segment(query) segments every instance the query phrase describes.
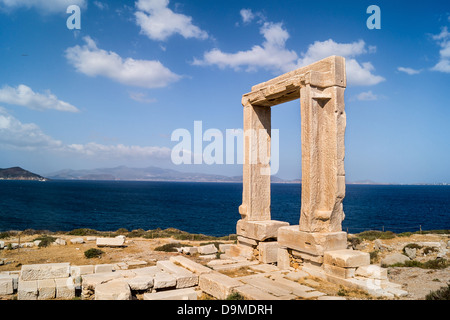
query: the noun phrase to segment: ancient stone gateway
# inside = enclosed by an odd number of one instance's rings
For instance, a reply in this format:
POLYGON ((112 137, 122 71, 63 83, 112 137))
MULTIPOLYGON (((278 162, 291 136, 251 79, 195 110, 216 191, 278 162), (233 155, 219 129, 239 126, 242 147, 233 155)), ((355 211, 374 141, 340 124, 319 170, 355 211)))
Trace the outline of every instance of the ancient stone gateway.
POLYGON ((251 92, 243 95, 242 102, 244 109, 244 154, 243 177, 243 199, 239 211, 241 218, 237 224, 238 243, 252 245, 254 249, 261 242, 278 240, 277 246, 297 250, 313 261, 320 260, 324 251, 346 249, 346 233, 342 231, 342 222, 344 218, 343 201, 345 194, 345 181, 344 158, 345 152, 344 139, 346 124, 346 117, 344 107, 344 93, 346 86, 345 58, 337 56, 332 56, 312 64, 287 73, 263 83, 253 86, 251 92), (291 226, 286 222, 271 220, 270 207, 270 163, 260 155, 266 152, 270 157, 271 117, 271 107, 300 98, 301 110, 302 184, 300 225, 291 226))

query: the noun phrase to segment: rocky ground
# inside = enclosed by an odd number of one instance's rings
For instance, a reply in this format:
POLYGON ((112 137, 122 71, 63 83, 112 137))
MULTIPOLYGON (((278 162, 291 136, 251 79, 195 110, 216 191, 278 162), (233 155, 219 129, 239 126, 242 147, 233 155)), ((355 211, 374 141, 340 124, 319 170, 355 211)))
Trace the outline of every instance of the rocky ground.
MULTIPOLYGON (((407 237, 395 237, 391 239, 361 240, 351 242, 355 249, 371 253, 373 264, 384 265, 386 258, 395 254, 400 254, 406 257, 403 251, 404 246, 408 246, 409 261, 415 261, 421 263, 420 267, 416 266, 412 267, 388 267, 388 274, 389 280, 402 285, 402 289, 408 291, 408 296, 399 299, 413 300, 424 299, 427 294, 447 285, 450 281, 450 268, 436 269, 423 268, 426 261, 450 261, 450 256, 448 247, 449 235, 441 234, 414 234, 407 237), (439 249, 435 246, 439 244, 439 249)), ((96 248, 96 241, 86 241, 80 244, 74 244, 69 241, 78 236, 56 235, 66 241, 66 245, 52 245, 42 248, 36 247, 22 248, 10 250, 6 249, 0 251, 0 272, 5 271, 20 270, 22 265, 33 264, 68 262, 74 265, 101 264, 111 264, 130 261, 145 261, 149 266, 154 265, 160 260, 165 260, 178 253, 155 251, 157 247, 175 242, 179 242, 185 246, 196 246, 211 242, 204 240, 200 241, 176 240, 169 238, 146 239, 140 238, 127 238, 126 247, 122 248, 100 248, 105 253, 98 257, 87 259, 83 253, 90 248, 96 248)), ((352 290, 346 290, 341 287, 314 278, 312 284, 331 295, 343 296, 349 299, 374 299, 363 293, 352 290)), ((31 242, 39 236, 38 235, 21 236, 20 243, 31 242)), ((6 247, 10 243, 18 243, 18 238, 13 237, 1 239, 6 247)), ((195 261, 205 264, 208 262, 194 255, 195 261)), ((220 243, 233 243, 233 241, 220 240, 220 243)), ((245 274, 246 270, 239 270, 240 275, 245 274)))
MULTIPOLYGON (((370 263, 384 266, 384 259, 388 257, 396 254, 405 256, 404 251, 405 246, 410 247, 418 247, 407 250, 410 255, 409 262, 416 261, 424 264, 428 261, 435 261, 440 259, 450 261, 450 250, 448 244, 450 237, 449 235, 433 234, 413 234, 406 237, 396 237, 388 239, 364 240, 354 248, 371 253, 374 257, 370 263), (439 243, 440 247, 434 247, 439 243)), ((409 295, 401 299, 422 299, 431 292, 447 286, 450 281, 450 266, 447 262, 447 267, 443 269, 435 269, 416 267, 388 267, 388 277, 391 282, 402 284, 402 289, 408 291, 409 295)))

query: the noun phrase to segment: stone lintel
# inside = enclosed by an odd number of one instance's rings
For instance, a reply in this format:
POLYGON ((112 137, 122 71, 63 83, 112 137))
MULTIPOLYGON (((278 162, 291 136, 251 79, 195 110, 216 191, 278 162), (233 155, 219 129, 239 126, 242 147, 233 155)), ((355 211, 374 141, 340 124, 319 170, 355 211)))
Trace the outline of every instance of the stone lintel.
POLYGON ((273 220, 257 221, 247 221, 242 219, 238 221, 236 227, 237 235, 259 241, 264 241, 268 239, 277 239, 277 235, 279 227, 284 227, 289 226, 289 223, 287 222, 273 220))
POLYGON ((317 233, 300 231, 298 225, 293 226, 282 227, 278 229, 278 243, 282 246, 312 255, 316 256, 323 255, 327 251, 346 249, 347 245, 347 232, 339 232, 317 233))
POLYGON ((345 59, 343 57, 331 56, 310 65, 295 70, 282 75, 263 83, 253 86, 251 92, 243 95, 242 102, 243 105, 252 104, 250 105, 270 107, 279 104, 300 98, 300 87, 307 85, 323 88, 335 86, 346 87, 345 59))

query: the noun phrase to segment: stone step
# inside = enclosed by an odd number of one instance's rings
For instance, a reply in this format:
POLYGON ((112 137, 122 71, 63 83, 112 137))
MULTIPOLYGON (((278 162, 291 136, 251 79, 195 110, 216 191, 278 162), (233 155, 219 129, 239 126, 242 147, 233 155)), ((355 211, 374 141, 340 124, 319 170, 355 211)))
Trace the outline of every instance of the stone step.
POLYGON ((257 288, 249 284, 245 284, 243 285, 235 288, 234 291, 242 295, 245 299, 252 300, 281 300, 280 298, 273 295, 267 292, 257 288))
POLYGON ((282 288, 290 291, 291 293, 299 295, 301 295, 296 293, 300 293, 302 294, 308 292, 315 291, 315 289, 298 283, 284 278, 281 276, 274 276, 276 277, 272 277, 276 283, 278 285, 282 288))
POLYGON ((185 289, 180 289, 163 291, 154 293, 146 293, 143 295, 143 299, 146 300, 197 300, 197 292, 192 288, 183 288, 185 289))
POLYGON ((225 300, 233 291, 237 287, 243 284, 237 280, 220 273, 216 272, 210 272, 212 273, 203 274, 199 276, 199 286, 201 290, 214 297, 221 300, 225 300))
POLYGON ((198 283, 198 276, 184 268, 176 265, 172 262, 168 260, 162 260, 157 262, 157 267, 163 271, 168 273, 175 277, 177 282, 176 287, 177 289, 196 286, 198 283))
POLYGON ((241 262, 237 262, 228 264, 220 265, 216 265, 212 267, 214 270, 219 271, 229 271, 236 270, 243 267, 248 267, 260 263, 256 261, 243 261, 241 262))
POLYGON ((176 264, 178 264, 187 269, 197 274, 204 274, 212 272, 212 269, 211 269, 193 261, 183 256, 178 255, 180 256, 176 256, 170 257, 170 261, 171 261, 176 264))
POLYGON ((245 283, 253 286, 257 288, 265 291, 275 296, 280 297, 285 296, 291 294, 291 291, 281 287, 275 282, 274 281, 263 276, 259 276, 261 277, 250 278, 245 280, 245 283))
POLYGON ((269 264, 257 264, 255 265, 249 266, 249 270, 250 269, 254 271, 265 273, 276 271, 280 270, 279 269, 277 266, 269 264))
POLYGON ((316 299, 318 300, 347 300, 346 298, 338 296, 328 296, 324 295, 326 296, 321 296, 316 299))
POLYGON ((130 287, 124 279, 115 279, 106 283, 100 284, 96 286, 95 291, 95 300, 131 300, 132 297, 130 287))

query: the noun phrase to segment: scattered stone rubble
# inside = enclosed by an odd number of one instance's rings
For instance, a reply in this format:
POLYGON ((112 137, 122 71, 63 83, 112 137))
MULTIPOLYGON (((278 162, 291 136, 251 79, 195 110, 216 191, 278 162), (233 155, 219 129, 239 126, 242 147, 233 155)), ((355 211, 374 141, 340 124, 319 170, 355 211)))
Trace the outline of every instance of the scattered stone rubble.
MULTIPOLYGON (((226 299, 231 293, 237 293, 250 300, 285 300, 304 299, 325 300, 346 298, 327 294, 313 278, 320 279, 346 288, 362 290, 375 297, 394 299, 409 295, 400 284, 393 283, 388 280, 387 269, 370 263, 369 253, 346 248, 326 251, 319 257, 283 247, 276 241, 264 241, 258 242, 239 235, 237 244, 220 244, 218 250, 214 244, 179 248, 179 255, 173 255, 167 260, 155 261, 156 265, 148 266, 147 261, 135 260, 126 260, 113 264, 104 264, 75 266, 68 263, 55 263, 28 265, 23 265, 20 271, 8 271, 0 273, 0 296, 17 294, 17 299, 24 300, 73 299, 77 297, 88 300, 173 300, 180 299, 195 300, 205 293, 217 299, 226 299), (208 259, 200 264, 194 261, 202 257, 208 259), (238 273, 245 269, 243 275, 238 273)), ((405 247, 404 243, 397 248, 392 244, 374 241, 378 248, 384 248, 387 254, 380 263, 388 265, 411 259, 404 254, 397 253, 405 247)), ((414 242, 409 247, 416 247, 416 256, 421 257, 424 253, 422 248, 436 248, 430 254, 448 253, 448 243, 414 242)), ((124 243, 125 238, 120 236, 119 241, 114 238, 108 245, 115 246, 124 243)), ((100 245, 105 243, 96 239, 100 245)))
MULTIPOLYGON (((298 284, 298 280, 317 275, 317 270, 306 268, 300 271, 293 268, 281 269, 275 265, 248 260, 242 257, 228 257, 224 254, 222 259, 211 259, 206 266, 193 261, 184 255, 176 255, 167 260, 156 261, 156 265, 130 269, 126 267, 134 267, 145 262, 131 262, 131 263, 72 266, 68 263, 24 265, 21 270, 0 273, 0 295, 8 295, 16 293, 18 300, 72 299, 78 296, 87 300, 134 300, 138 294, 142 300, 195 300, 205 293, 217 299, 225 299, 231 294, 236 292, 250 300, 337 299, 345 299, 341 297, 329 296, 313 286, 298 284), (250 274, 234 278, 222 273, 239 270, 246 267, 250 274)), ((365 286, 372 287, 375 294, 389 297, 400 296, 407 293, 387 281, 386 272, 375 266, 349 267, 364 264, 366 257, 344 255, 334 252, 326 256, 326 260, 339 277, 343 269, 349 268, 343 277, 349 272, 354 274, 355 287, 365 286), (379 287, 386 291, 379 293, 379 287)))

